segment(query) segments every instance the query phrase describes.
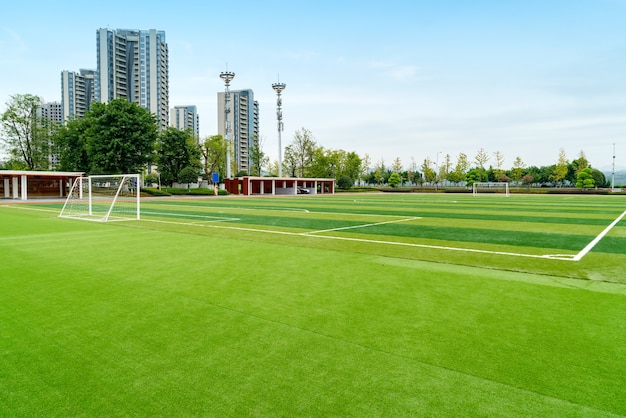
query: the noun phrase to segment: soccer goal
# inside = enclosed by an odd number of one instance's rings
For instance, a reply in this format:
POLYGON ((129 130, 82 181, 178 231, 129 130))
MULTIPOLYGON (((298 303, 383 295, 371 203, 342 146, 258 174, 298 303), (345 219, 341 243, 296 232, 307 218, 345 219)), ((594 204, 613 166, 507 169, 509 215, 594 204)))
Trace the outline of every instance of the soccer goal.
POLYGON ((96 175, 77 178, 74 182, 59 216, 61 217, 106 222, 111 221, 140 220, 140 186, 138 174, 126 174, 124 175, 96 175))
POLYGON ((483 194, 488 193, 500 193, 506 195, 504 196, 509 196, 509 183, 505 182, 474 182, 473 185, 473 195, 483 194))

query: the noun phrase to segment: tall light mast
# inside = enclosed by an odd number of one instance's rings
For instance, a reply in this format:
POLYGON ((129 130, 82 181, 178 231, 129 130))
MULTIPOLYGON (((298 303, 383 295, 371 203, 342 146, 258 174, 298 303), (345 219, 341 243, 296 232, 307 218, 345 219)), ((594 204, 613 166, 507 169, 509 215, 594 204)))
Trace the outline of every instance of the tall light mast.
POLYGON ((612 171, 612 179, 611 188, 612 192, 615 192, 615 143, 613 143, 613 152, 612 171))
POLYGON ((227 149, 226 152, 226 178, 231 178, 231 155, 230 130, 230 121, 229 117, 230 111, 230 89, 229 91, 230 83, 235 76, 235 72, 225 71, 220 73, 220 78, 224 81, 225 85, 224 107, 225 123, 225 141, 227 149))
POLYGON ((281 93, 285 88, 287 84, 278 82, 272 84, 272 87, 277 94, 277 108, 278 144, 279 148, 278 153, 278 171, 279 169, 278 178, 282 177, 282 155, 281 132, 283 131, 282 112, 282 104, 281 93))

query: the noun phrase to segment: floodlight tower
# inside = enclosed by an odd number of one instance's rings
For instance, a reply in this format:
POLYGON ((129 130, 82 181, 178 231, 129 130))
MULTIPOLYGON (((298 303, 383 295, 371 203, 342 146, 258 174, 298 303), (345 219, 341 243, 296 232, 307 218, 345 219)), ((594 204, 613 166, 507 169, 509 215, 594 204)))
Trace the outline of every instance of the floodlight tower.
POLYGON ((615 143, 613 143, 613 153, 612 170, 612 174, 611 191, 614 192, 615 192, 615 143))
POLYGON ((225 85, 224 107, 225 123, 225 140, 227 149, 226 152, 226 178, 231 178, 231 163, 230 161, 231 147, 229 135, 230 131, 230 122, 229 118, 230 110, 230 89, 229 91, 230 83, 235 76, 235 72, 225 71, 220 73, 220 78, 224 81, 225 85))
POLYGON ((277 110, 278 142, 279 146, 278 161, 278 168, 279 172, 278 174, 279 178, 282 177, 282 152, 281 137, 281 133, 283 129, 282 114, 282 102, 281 93, 285 88, 287 84, 278 82, 272 84, 272 87, 277 94, 277 110))

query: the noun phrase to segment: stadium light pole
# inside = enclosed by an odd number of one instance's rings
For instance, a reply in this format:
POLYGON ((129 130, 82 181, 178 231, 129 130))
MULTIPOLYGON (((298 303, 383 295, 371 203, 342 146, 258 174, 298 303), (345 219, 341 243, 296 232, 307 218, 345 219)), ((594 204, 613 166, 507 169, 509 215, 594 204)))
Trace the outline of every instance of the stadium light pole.
POLYGON ((614 192, 615 192, 615 143, 613 143, 613 150, 612 169, 612 174, 611 191, 614 192))
POLYGON ((437 192, 438 188, 438 184, 439 170, 439 156, 441 153, 442 152, 437 152, 435 166, 436 164, 435 181, 435 189, 437 192))
POLYGON ((235 76, 235 72, 225 71, 220 73, 220 78, 224 81, 225 85, 224 107, 225 121, 225 140, 227 149, 226 152, 226 178, 231 178, 231 160, 230 162, 231 147, 229 135, 230 131, 230 122, 229 118, 230 108, 230 89, 229 91, 230 83, 235 76))
POLYGON ((282 176, 282 154, 281 133, 283 129, 282 114, 282 101, 281 94, 284 90, 287 84, 278 82, 272 84, 272 87, 277 94, 277 116, 278 138, 278 177, 281 178, 282 176))

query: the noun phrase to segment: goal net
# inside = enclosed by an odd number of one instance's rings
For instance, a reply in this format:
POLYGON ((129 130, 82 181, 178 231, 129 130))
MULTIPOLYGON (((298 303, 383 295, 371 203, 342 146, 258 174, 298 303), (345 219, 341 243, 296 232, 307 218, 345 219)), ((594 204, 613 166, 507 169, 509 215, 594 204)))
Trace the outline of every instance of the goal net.
POLYGON ((473 185, 473 195, 483 194, 490 193, 498 193, 506 195, 504 196, 509 196, 509 183, 505 182, 474 182, 473 185))
POLYGON ((140 219, 140 186, 138 174, 128 174, 124 175, 96 175, 78 178, 73 183, 59 217, 82 219, 102 222, 140 219))

